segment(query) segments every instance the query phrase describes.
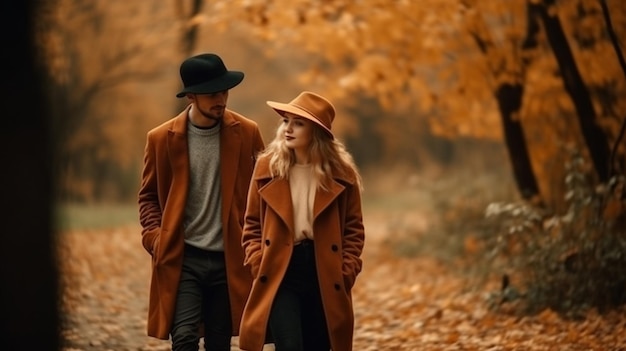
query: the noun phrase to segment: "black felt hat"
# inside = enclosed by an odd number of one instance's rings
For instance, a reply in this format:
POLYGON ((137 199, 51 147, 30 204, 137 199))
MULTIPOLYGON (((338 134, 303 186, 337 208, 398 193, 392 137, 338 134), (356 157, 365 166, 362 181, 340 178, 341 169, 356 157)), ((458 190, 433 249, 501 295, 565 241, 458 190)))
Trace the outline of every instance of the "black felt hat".
POLYGON ((187 93, 200 94, 209 94, 227 90, 232 88, 239 84, 244 78, 244 73, 239 71, 228 71, 222 60, 218 55, 207 53, 194 56, 187 59, 180 65, 180 74, 184 87, 176 96, 180 98, 185 96, 187 93))

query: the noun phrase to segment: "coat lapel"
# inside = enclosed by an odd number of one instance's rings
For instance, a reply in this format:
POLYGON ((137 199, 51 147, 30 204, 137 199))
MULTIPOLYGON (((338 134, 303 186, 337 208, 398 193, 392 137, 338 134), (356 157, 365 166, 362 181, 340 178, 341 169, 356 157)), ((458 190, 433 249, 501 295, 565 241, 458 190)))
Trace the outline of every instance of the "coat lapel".
POLYGON ((223 225, 227 224, 229 219, 230 209, 231 208, 238 169, 240 154, 240 150, 242 145, 240 123, 234 119, 230 111, 228 109, 223 117, 222 126, 220 132, 220 156, 222 199, 222 221, 223 225))
MULTIPOLYGON (((294 226, 293 209, 291 201, 291 194, 288 180, 275 178, 259 190, 259 195, 263 198, 270 208, 278 214, 292 233, 294 230, 294 226)), ((315 196, 313 214, 313 221, 334 201, 346 187, 333 180, 329 189, 325 191, 318 189, 315 196)))
POLYGON ((313 222, 319 216, 321 212, 329 206, 346 187, 334 180, 328 190, 324 190, 318 189, 315 196, 313 212, 313 222))
POLYGON ((187 133, 187 122, 189 107, 188 107, 176 117, 171 129, 168 131, 168 149, 169 159, 172 169, 172 183, 174 187, 169 193, 168 205, 177 208, 183 208, 186 200, 188 187, 187 186, 189 178, 189 166, 188 147, 186 135, 187 133))
POLYGON ((294 233, 294 218, 293 209, 291 201, 291 194, 288 180, 284 179, 274 178, 259 190, 259 194, 267 204, 282 220, 288 228, 290 233, 294 233))

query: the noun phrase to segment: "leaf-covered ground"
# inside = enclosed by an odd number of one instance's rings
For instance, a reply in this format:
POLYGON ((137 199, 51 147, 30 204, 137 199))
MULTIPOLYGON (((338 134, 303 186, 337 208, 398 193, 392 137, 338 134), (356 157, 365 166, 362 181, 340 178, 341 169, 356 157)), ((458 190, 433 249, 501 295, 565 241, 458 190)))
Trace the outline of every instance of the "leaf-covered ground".
MULTIPOLYGON (((370 217, 366 223, 368 237, 364 254, 364 269, 358 280, 353 293, 356 322, 354 351, 379 350, 626 350, 626 319, 623 311, 614 311, 603 315, 593 312, 576 321, 564 319, 549 310, 528 317, 489 308, 487 296, 494 288, 488 284, 478 286, 474 280, 430 256, 396 257, 384 242, 395 231, 381 218, 370 217)), ((60 267, 63 286, 62 303, 62 338, 64 351, 93 350, 169 350, 169 343, 145 336, 145 322, 147 310, 150 259, 140 246, 139 227, 125 226, 117 229, 86 231, 66 231, 59 236, 60 267)), ((238 349, 234 337, 233 350, 238 349)))

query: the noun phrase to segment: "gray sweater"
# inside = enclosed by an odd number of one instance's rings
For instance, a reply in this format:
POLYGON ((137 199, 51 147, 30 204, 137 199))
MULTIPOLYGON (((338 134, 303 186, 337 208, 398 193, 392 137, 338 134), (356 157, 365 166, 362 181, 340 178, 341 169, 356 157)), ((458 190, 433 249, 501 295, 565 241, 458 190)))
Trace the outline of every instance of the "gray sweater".
POLYGON ((185 242, 201 249, 213 251, 224 251, 221 217, 222 203, 220 167, 220 125, 209 129, 201 129, 188 122, 188 139, 190 171, 189 187, 185 210, 184 220, 185 242))

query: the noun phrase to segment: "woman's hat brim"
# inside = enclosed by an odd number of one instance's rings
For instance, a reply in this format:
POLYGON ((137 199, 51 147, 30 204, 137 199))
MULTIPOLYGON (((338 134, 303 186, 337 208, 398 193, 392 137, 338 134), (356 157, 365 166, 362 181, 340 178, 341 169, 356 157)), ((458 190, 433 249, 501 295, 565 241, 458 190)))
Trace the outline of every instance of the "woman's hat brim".
POLYGON ((190 86, 185 88, 176 95, 179 99, 189 93, 196 94, 208 94, 215 93, 231 89, 241 83, 244 78, 244 73, 239 71, 229 71, 225 73, 225 74, 218 78, 213 80, 195 85, 190 86))
POLYGON ((293 105, 289 104, 271 101, 266 101, 266 104, 276 111, 280 115, 284 117, 284 113, 287 112, 310 120, 315 123, 328 133, 332 140, 334 136, 331 130, 327 127, 316 117, 311 114, 305 110, 293 105))

